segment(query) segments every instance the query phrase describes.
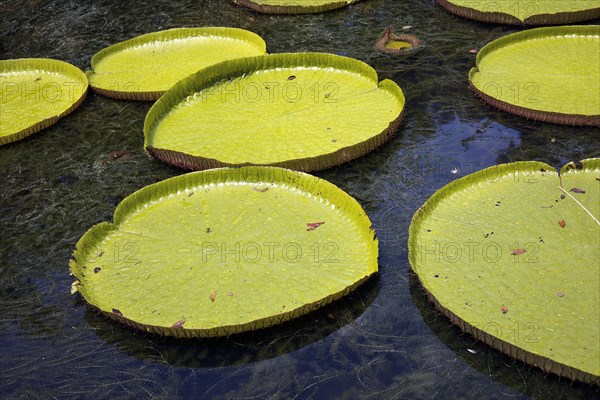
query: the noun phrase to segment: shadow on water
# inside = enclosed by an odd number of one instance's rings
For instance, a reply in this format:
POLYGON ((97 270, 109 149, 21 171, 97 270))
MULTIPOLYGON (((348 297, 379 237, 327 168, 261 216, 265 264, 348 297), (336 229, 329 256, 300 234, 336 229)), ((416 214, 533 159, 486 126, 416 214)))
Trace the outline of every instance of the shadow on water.
POLYGON ((85 320, 94 330, 99 338, 124 353, 143 361, 151 361, 163 363, 175 367, 200 368, 215 368, 231 366, 237 366, 269 359, 293 352, 323 339, 359 318, 377 297, 379 289, 379 278, 376 276, 347 296, 307 315, 270 328, 240 334, 222 338, 202 339, 180 339, 140 333, 119 325, 88 308, 85 314, 85 320))

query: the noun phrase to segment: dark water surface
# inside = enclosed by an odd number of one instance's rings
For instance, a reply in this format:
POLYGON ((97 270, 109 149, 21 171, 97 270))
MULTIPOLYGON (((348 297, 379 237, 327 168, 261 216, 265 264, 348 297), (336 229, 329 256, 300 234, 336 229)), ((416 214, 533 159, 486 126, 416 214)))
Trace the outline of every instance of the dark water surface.
POLYGON ((532 122, 498 112, 481 103, 467 90, 467 72, 475 62, 470 50, 519 28, 481 24, 456 18, 433 6, 431 0, 368 0, 351 7, 319 15, 271 16, 256 14, 234 6, 226 0, 164 1, 85 1, 0 0, 0 59, 50 56, 88 70, 91 56, 103 47, 148 32, 183 26, 232 26, 253 30, 266 40, 269 52, 320 51, 347 55, 370 63, 382 78, 394 79, 407 95, 406 117, 395 139, 362 159, 315 174, 331 181, 361 201, 380 236, 380 274, 354 294, 326 308, 336 319, 332 321, 323 310, 276 328, 217 340, 183 341, 145 335, 103 319, 90 310, 79 296, 69 296, 68 260, 78 238, 95 223, 110 219, 120 199, 148 184, 183 173, 149 158, 143 151, 142 123, 151 103, 114 101, 91 93, 80 108, 54 126, 21 141, 0 147, 0 257, 0 398, 113 399, 125 398, 350 399, 483 399, 591 399, 600 395, 599 389, 547 375, 474 341, 435 312, 418 286, 407 261, 407 231, 413 213, 435 191, 456 178, 494 164, 520 160, 541 160, 557 168, 568 161, 600 156, 600 138, 597 130, 556 126, 532 122), (427 48, 405 59, 375 53, 373 43, 389 23, 398 29, 409 24, 427 48), (107 161, 112 151, 127 151, 129 156, 107 161))

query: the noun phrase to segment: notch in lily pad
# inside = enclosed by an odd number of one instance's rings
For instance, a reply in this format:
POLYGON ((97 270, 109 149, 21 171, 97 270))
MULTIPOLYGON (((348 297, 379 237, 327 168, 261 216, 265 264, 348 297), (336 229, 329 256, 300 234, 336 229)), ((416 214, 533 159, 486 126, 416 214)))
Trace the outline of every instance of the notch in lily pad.
POLYGON ((179 82, 156 102, 146 116, 144 130, 146 151, 158 160, 182 168, 196 170, 247 165, 270 165, 304 171, 322 170, 360 157, 389 141, 399 127, 403 115, 405 99, 401 88, 389 78, 379 81, 376 71, 364 62, 347 57, 323 53, 281 53, 226 61, 203 69, 179 82))
POLYGON ((405 34, 396 34, 392 26, 390 24, 375 44, 375 49, 382 53, 394 55, 403 54, 409 54, 414 52, 422 47, 420 40, 416 36, 405 34))

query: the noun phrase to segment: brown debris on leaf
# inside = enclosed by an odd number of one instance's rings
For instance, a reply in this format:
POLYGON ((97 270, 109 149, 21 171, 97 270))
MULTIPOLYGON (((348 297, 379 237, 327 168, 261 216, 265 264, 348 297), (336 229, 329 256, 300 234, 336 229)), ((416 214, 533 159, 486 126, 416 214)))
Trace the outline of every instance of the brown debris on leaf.
POLYGON ((569 190, 571 191, 569 192, 572 192, 580 194, 585 194, 586 192, 585 190, 578 188, 573 188, 569 190))
POLYGON ((562 229, 563 228, 566 226, 566 222, 562 219, 558 221, 558 223, 562 229))
POLYGON ((508 312, 508 308, 507 306, 503 304, 501 308, 501 310, 503 314, 507 314, 508 312))
POLYGON ((210 296, 209 297, 212 302, 214 302, 216 298, 216 294, 215 291, 211 291, 210 294, 210 296))
POLYGON ((403 34, 396 34, 392 26, 390 24, 386 29, 382 35, 377 41, 374 46, 375 49, 381 53, 393 55, 413 53, 415 51, 423 47, 419 39, 413 35, 403 34))
POLYGON ((179 329, 183 329, 183 326, 186 321, 187 320, 183 319, 179 321, 172 325, 172 328, 179 329))
POLYGON ((511 255, 520 255, 525 253, 527 251, 524 249, 514 249, 513 251, 512 249, 511 255))
POLYGON ((312 231, 314 230, 325 223, 324 221, 322 222, 308 223, 306 224, 308 228, 307 227, 307 231, 312 231))

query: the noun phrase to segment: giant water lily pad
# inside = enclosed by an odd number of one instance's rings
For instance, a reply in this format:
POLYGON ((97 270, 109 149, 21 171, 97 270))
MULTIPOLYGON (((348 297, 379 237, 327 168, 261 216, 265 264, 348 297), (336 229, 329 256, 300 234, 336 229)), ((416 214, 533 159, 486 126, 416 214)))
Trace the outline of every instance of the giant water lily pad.
POLYGON ((146 149, 152 155, 162 161, 187 169, 203 169, 223 166, 246 165, 273 165, 306 171, 324 169, 357 158, 384 143, 394 134, 400 122, 404 105, 404 96, 397 84, 389 80, 378 82, 377 74, 369 65, 355 59, 322 53, 271 54, 270 55, 227 61, 202 70, 182 80, 155 103, 147 115, 144 128, 146 149))
POLYGON ((600 126, 600 57, 594 56, 600 53, 600 26, 573 26, 538 28, 509 35, 496 40, 483 47, 477 56, 477 66, 470 71, 469 78, 472 87, 483 100, 500 109, 523 117, 548 122, 563 124, 600 126))
POLYGON ((88 86, 88 81, 84 73, 75 66, 59 60, 35 58, 0 60, 0 145, 20 140, 53 124, 79 106, 84 99, 88 86))
POLYGON ((227 335, 271 326, 307 313, 348 293, 377 271, 378 241, 367 216, 356 201, 331 183, 300 172, 268 167, 246 167, 233 169, 218 169, 187 174, 150 185, 124 199, 115 210, 114 223, 105 222, 92 227, 79 241, 69 268, 77 279, 73 286, 89 303, 110 317, 133 327, 160 334, 181 337, 203 337, 227 335))
POLYGON ((414 215, 409 231, 409 258, 413 269, 436 307, 462 329, 504 353, 549 372, 590 383, 600 383, 600 228, 600 158, 565 165, 560 173, 542 162, 520 162, 492 167, 454 181, 435 193, 414 215))
POLYGON ((250 31, 235 28, 213 27, 180 28, 150 33, 107 47, 94 55, 91 62, 92 71, 88 71, 89 83, 95 91, 107 96, 120 99, 147 100, 155 100, 159 97, 179 80, 205 67, 225 60, 265 54, 266 45, 263 39, 250 31))
POLYGON ((565 24, 594 19, 600 17, 600 5, 597 0, 581 0, 569 1, 547 0, 443 0, 437 0, 437 4, 452 13, 463 17, 484 22, 520 25, 542 25, 565 24))
POLYGON ((292 14, 315 13, 334 10, 357 2, 361 0, 232 0, 232 2, 248 8, 257 12, 275 14, 292 14))

